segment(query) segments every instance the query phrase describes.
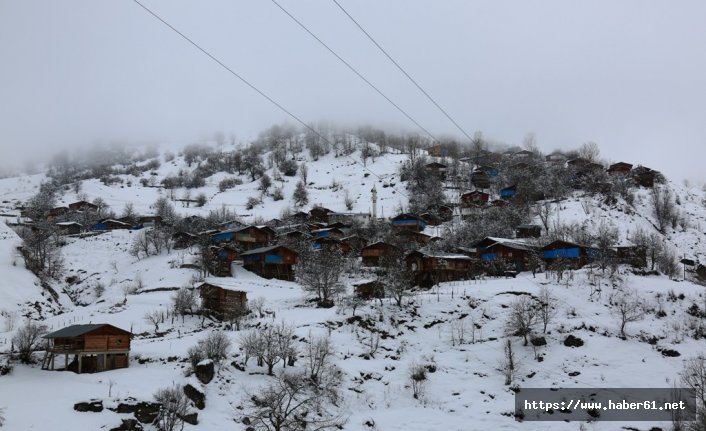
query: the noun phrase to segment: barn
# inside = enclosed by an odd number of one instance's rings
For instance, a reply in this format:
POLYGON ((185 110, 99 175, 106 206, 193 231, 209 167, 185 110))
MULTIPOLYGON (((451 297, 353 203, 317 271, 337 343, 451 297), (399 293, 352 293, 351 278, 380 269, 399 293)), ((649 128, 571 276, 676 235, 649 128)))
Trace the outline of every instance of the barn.
POLYGON ((221 320, 225 320, 233 316, 246 314, 248 310, 247 305, 247 290, 243 289, 239 284, 231 280, 223 279, 208 279, 196 286, 200 294, 203 309, 221 320))
POLYGON ((42 369, 54 369, 56 356, 64 356, 64 370, 69 370, 78 373, 91 373, 129 367, 130 338, 132 334, 128 331, 119 328, 109 324, 82 324, 67 327, 43 336, 50 342, 42 362, 42 369), (73 356, 73 360, 69 362, 69 356, 73 356))
POLYGON ((294 275, 293 266, 297 264, 298 260, 298 252, 281 245, 273 245, 275 246, 263 247, 254 249, 241 253, 244 268, 257 274, 265 278, 275 278, 285 280, 294 280, 294 275))

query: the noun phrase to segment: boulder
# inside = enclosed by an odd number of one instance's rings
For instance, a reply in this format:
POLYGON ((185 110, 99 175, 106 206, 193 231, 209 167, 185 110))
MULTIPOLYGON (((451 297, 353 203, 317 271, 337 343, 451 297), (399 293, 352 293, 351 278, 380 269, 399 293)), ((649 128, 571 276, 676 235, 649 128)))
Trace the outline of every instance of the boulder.
POLYGON ((110 431, 144 431, 144 429, 140 423, 135 419, 123 419, 120 426, 111 429, 110 431))
POLYGON ((209 360, 203 360, 196 365, 195 370, 195 374, 199 381, 204 384, 208 384, 212 380, 215 375, 214 366, 213 361, 209 360))
POLYGON ((186 396, 190 399, 199 410, 203 410, 205 407, 205 394, 190 384, 184 385, 184 392, 186 396))
POLYGON ((126 403, 120 403, 115 411, 118 413, 133 413, 136 419, 143 424, 150 424, 154 422, 158 415, 160 407, 160 403, 146 402, 139 402, 134 404, 126 403))
POLYGON ((572 335, 568 335, 564 341, 564 345, 568 347, 579 347, 583 346, 584 343, 582 339, 574 336, 572 335))
POLYGON ((192 425, 197 425, 198 423, 198 413, 194 412, 193 413, 187 414, 183 416, 181 416, 181 419, 185 422, 192 425))
POLYGON ((103 411, 103 406, 102 401, 93 400, 89 402, 81 402, 74 404, 74 410, 80 412, 99 412, 103 411))

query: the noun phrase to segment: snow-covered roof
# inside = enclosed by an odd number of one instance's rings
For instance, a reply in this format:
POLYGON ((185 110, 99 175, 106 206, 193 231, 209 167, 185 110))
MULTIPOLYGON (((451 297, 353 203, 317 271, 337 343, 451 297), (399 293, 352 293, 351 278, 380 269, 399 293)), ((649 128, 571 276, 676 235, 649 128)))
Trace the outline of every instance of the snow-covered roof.
POLYGON ((221 277, 217 278, 213 277, 209 277, 204 280, 205 281, 194 286, 198 288, 205 284, 218 287, 227 290, 245 292, 253 292, 250 289, 243 287, 243 283, 233 278, 227 277, 221 277))

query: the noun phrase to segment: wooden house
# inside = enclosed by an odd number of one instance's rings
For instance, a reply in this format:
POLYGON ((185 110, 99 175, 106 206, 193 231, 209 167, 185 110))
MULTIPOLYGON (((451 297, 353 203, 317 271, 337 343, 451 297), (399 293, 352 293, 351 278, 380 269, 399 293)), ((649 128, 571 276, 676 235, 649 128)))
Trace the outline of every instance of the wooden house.
POLYGON ((437 162, 432 162, 425 165, 426 170, 431 174, 436 175, 444 180, 446 177, 448 167, 444 164, 437 162))
POLYGON ((440 240, 441 238, 428 235, 421 232, 418 232, 402 230, 396 233, 397 236, 401 238, 403 242, 408 243, 415 243, 421 246, 426 245, 434 241, 440 240))
POLYGON ((475 191, 467 192, 461 195, 460 199, 462 207, 466 208, 479 205, 482 205, 488 202, 490 195, 487 193, 476 190, 475 191))
POLYGON ((98 211, 98 206, 92 203, 82 200, 80 201, 74 202, 68 205, 68 208, 73 211, 96 212, 98 211))
POLYGON ((510 199, 517 195, 517 186, 515 185, 511 185, 500 190, 499 194, 502 199, 510 199))
POLYGON ((696 271, 695 271, 698 278, 703 281, 706 281, 706 266, 699 264, 696 269, 696 271))
POLYGON ((542 228, 540 225, 528 224, 523 224, 515 227, 516 238, 538 238, 541 236, 542 228))
POLYGON ((91 228, 96 231, 113 230, 130 229, 133 227, 128 223, 113 219, 105 219, 93 225, 91 228))
POLYGON ((83 229, 83 225, 77 222, 60 222, 55 224, 62 235, 73 235, 81 233, 83 229))
POLYGON ((239 250, 229 245, 224 245, 219 247, 213 247, 212 252, 215 257, 215 268, 213 268, 215 275, 223 277, 232 276, 232 263, 238 258, 239 250))
POLYGON ((390 220, 393 228, 400 230, 407 230, 419 232, 425 229, 427 224, 422 218, 414 214, 408 213, 404 213, 396 216, 390 220))
POLYGON ((236 233, 238 229, 228 229, 226 230, 213 232, 210 234, 211 238, 211 242, 216 245, 227 242, 234 242, 236 233))
POLYGON ((367 245, 367 240, 355 234, 349 235, 340 239, 342 243, 348 244, 351 250, 360 250, 367 245))
POLYGON ((630 245, 615 246, 615 256, 618 263, 624 264, 628 264, 636 268, 643 268, 647 266, 647 255, 645 247, 630 245))
POLYGON ((158 215, 144 215, 137 218, 137 223, 145 227, 153 227, 161 225, 163 222, 162 217, 158 215))
POLYGON ((351 245, 343 240, 330 237, 322 237, 318 238, 312 238, 312 250, 319 250, 327 248, 338 249, 342 253, 349 253, 351 250, 351 245))
POLYGON ((581 267, 597 257, 598 257, 598 251, 588 246, 560 240, 558 240, 542 247, 542 258, 550 265, 560 262, 566 262, 575 267, 581 267))
POLYGON ((422 251, 418 250, 410 253, 405 257, 408 270, 412 272, 415 283, 422 287, 430 287, 439 282, 459 280, 470 278, 472 274, 473 267, 471 258, 462 254, 422 251))
POLYGON ((511 268, 516 271, 523 271, 527 264, 529 258, 529 254, 533 251, 533 247, 523 242, 511 239, 492 237, 486 237, 473 245, 477 250, 478 256, 483 264, 488 265, 496 263, 500 263, 511 268))
POLYGON ((333 212, 329 214, 329 223, 335 223, 337 222, 349 224, 351 223, 358 222, 362 224, 368 223, 371 219, 371 214, 362 212, 357 213, 351 212, 333 212))
POLYGON ((327 238, 340 239, 344 237, 346 233, 342 229, 335 227, 326 227, 328 228, 319 229, 311 231, 311 234, 316 238, 327 238))
POLYGON ((47 221, 51 221, 56 219, 70 212, 69 208, 67 207, 57 207, 49 209, 47 213, 46 218, 47 221))
POLYGON ((497 199, 490 202, 490 205, 494 207, 503 208, 507 206, 508 204, 507 200, 497 199))
POLYGON ((182 231, 178 231, 180 232, 175 232, 172 236, 174 243, 174 249, 185 249, 197 243, 198 241, 198 236, 194 234, 188 232, 182 231))
POLYGON ((449 150, 447 146, 440 144, 436 144, 438 145, 434 145, 427 148, 427 152, 429 156, 436 157, 448 157, 449 155, 449 150))
POLYGON ((230 220, 228 221, 222 222, 217 225, 219 230, 224 231, 231 230, 235 230, 233 231, 247 227, 247 225, 243 223, 238 220, 230 220))
POLYGON ((364 299, 385 298, 385 291, 384 286, 381 282, 377 281, 368 281, 359 283, 353 285, 355 295, 360 298, 364 299))
POLYGON ((319 206, 315 206, 309 211, 309 215, 311 219, 322 222, 327 223, 329 222, 329 215, 334 212, 327 208, 319 206))
POLYGON ((298 262, 298 252, 281 245, 273 245, 275 246, 264 247, 253 249, 239 254, 243 261, 244 268, 257 274, 265 278, 275 278, 285 280, 294 280, 294 274, 293 267, 298 262))
POLYGON ((262 225, 264 226, 249 226, 239 229, 234 232, 233 241, 239 245, 242 248, 247 250, 250 249, 267 246, 275 237, 275 232, 272 228, 262 225))
POLYGON ((566 162, 567 159, 566 156, 560 153, 555 153, 548 155, 545 157, 545 161, 549 164, 554 165, 559 165, 563 166, 566 162))
POLYGON ((208 279, 195 287, 198 288, 203 308, 220 320, 225 320, 234 316, 247 314, 248 310, 247 305, 247 290, 243 289, 239 283, 233 280, 225 279, 208 279))
POLYGON ((380 259, 388 256, 392 256, 400 252, 399 248, 386 242, 379 241, 362 248, 361 251, 362 262, 363 266, 372 267, 376 267, 380 265, 380 259))
POLYGON ((64 369, 80 373, 89 373, 129 367, 129 358, 131 333, 109 324, 82 324, 67 327, 43 336, 50 341, 42 363, 42 369, 54 369, 56 356, 64 356, 64 369), (69 363, 69 356, 73 356, 73 360, 69 363))
POLYGON ((631 173, 632 177, 636 184, 642 187, 650 188, 654 187, 655 182, 656 182, 660 179, 661 175, 659 172, 643 166, 637 166, 631 173))
POLYGON ((522 150, 514 153, 512 155, 513 158, 525 159, 526 158, 531 158, 535 157, 535 153, 529 150, 522 150))
POLYGON ((612 176, 626 177, 629 176, 633 165, 629 163, 621 162, 611 164, 607 170, 607 173, 612 176))
POLYGON ((485 171, 481 169, 475 169, 471 175, 471 183, 477 188, 481 189, 485 189, 490 188, 490 175, 485 171))

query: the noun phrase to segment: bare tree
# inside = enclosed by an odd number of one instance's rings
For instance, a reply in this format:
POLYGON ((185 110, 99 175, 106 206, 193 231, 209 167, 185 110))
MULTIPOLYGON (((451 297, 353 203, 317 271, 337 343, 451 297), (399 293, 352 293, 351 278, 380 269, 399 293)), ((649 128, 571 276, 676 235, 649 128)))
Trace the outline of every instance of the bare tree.
POLYGON ((171 386, 173 387, 159 389, 154 395, 154 399, 160 406, 159 412, 155 422, 160 431, 168 431, 183 430, 184 426, 184 417, 188 414, 189 400, 185 394, 182 386, 178 385, 171 386))
POLYGON ((607 267, 613 262, 613 247, 617 244, 619 237, 619 233, 617 227, 611 223, 606 222, 605 220, 601 220, 596 229, 595 238, 595 242, 598 253, 598 257, 597 259, 600 269, 604 272, 607 267))
POLYGON ((547 234, 549 233, 549 222, 551 217, 554 212, 554 209, 550 201, 545 200, 541 204, 537 205, 536 210, 537 215, 540 219, 544 227, 547 234))
POLYGON ((264 318, 264 310, 265 298, 263 297, 257 297, 247 302, 250 308, 250 309, 257 313, 258 317, 260 318, 264 318))
POLYGON ((330 337, 326 336, 315 338, 309 335, 308 344, 308 348, 306 352, 306 362, 307 370, 312 381, 316 382, 319 381, 321 374, 330 364, 334 354, 331 342, 330 337))
POLYGON ((665 186, 653 186, 651 193, 651 202, 652 212, 657 222, 658 228, 661 233, 665 233, 666 229, 675 215, 676 211, 675 204, 670 189, 665 186))
POLYGON ((421 364, 413 363, 410 367, 408 374, 413 392, 413 397, 419 400, 424 396, 427 380, 427 371, 425 367, 421 364))
POLYGON ((332 376, 328 381, 314 385, 305 373, 291 373, 281 372, 269 384, 258 390, 256 394, 249 394, 245 400, 246 406, 246 413, 242 415, 243 420, 247 418, 250 427, 256 431, 297 431, 314 430, 321 431, 337 429, 341 429, 347 420, 345 416, 339 412, 337 407, 338 397, 336 376, 332 376))
POLYGON ((300 254, 299 262, 296 269, 296 275, 298 280, 306 291, 315 294, 321 306, 332 306, 335 296, 343 291, 344 287, 339 280, 345 261, 343 256, 339 248, 335 246, 333 247, 323 247, 319 250, 307 250, 300 254))
POLYGON ((192 314, 197 307, 197 300, 196 296, 192 290, 185 287, 181 287, 175 294, 172 298, 174 312, 182 317, 182 322, 184 322, 184 317, 188 314, 192 314))
POLYGON ((28 364, 32 362, 32 353, 38 349, 38 347, 42 340, 42 336, 47 332, 46 326, 37 324, 30 320, 23 326, 18 329, 15 335, 12 339, 12 343, 19 353, 19 360, 23 363, 28 364))
POLYGON ((685 361, 681 374, 681 383, 687 388, 693 391, 697 401, 698 407, 702 408, 706 408, 706 356, 700 354, 685 361))
POLYGON ((144 229, 135 235, 130 250, 130 254, 135 257, 139 260, 141 256, 145 257, 149 257, 152 253, 153 249, 153 244, 150 237, 144 229))
POLYGON ((620 333, 623 338, 626 337, 625 330, 627 323, 638 321, 644 317, 644 305, 636 290, 633 289, 629 290, 621 290, 611 296, 610 301, 611 305, 613 305, 613 312, 618 319, 620 327, 620 333))
POLYGON ((207 337, 200 341, 197 345, 203 352, 205 357, 211 360, 218 365, 225 359, 226 359, 231 347, 231 342, 224 332, 220 331, 214 331, 205 336, 207 337))
POLYGON ((149 311, 144 315, 144 319, 149 323, 153 324, 155 328, 155 333, 159 332, 159 324, 163 321, 164 317, 163 312, 158 309, 154 309, 156 310, 149 311))
POLYGON ((586 142, 580 147, 578 151, 579 157, 583 158, 590 162, 596 162, 600 154, 600 150, 598 146, 595 142, 586 142))
POLYGON ((505 385, 509 385, 511 384, 517 369, 516 359, 512 347, 511 340, 507 338, 504 348, 504 355, 503 360, 501 363, 501 370, 505 378, 505 385))
POLYGON ((399 253, 392 253, 383 257, 380 262, 381 272, 379 278, 384 287, 386 295, 394 299, 397 306, 401 307, 404 299, 409 294, 409 290, 413 283, 413 276, 411 272, 407 270, 406 262, 403 255, 400 251, 399 253))
POLYGON ((539 319, 541 320, 543 328, 543 333, 547 333, 547 328, 549 324, 553 318, 555 313, 555 308, 557 301, 555 297, 551 293, 550 289, 546 286, 542 286, 539 293, 538 298, 538 309, 539 319))
POLYGON ((690 424, 689 430, 702 431, 705 429, 706 421, 706 356, 700 354, 685 361, 681 374, 680 380, 683 386, 691 391, 696 399, 696 421, 690 424))
POLYGON ((528 296, 524 295, 512 303, 510 307, 510 313, 506 325, 508 332, 513 335, 522 336, 524 340, 524 346, 528 345, 528 337, 532 332, 534 327, 537 322, 538 314, 538 308, 536 302, 528 296))

